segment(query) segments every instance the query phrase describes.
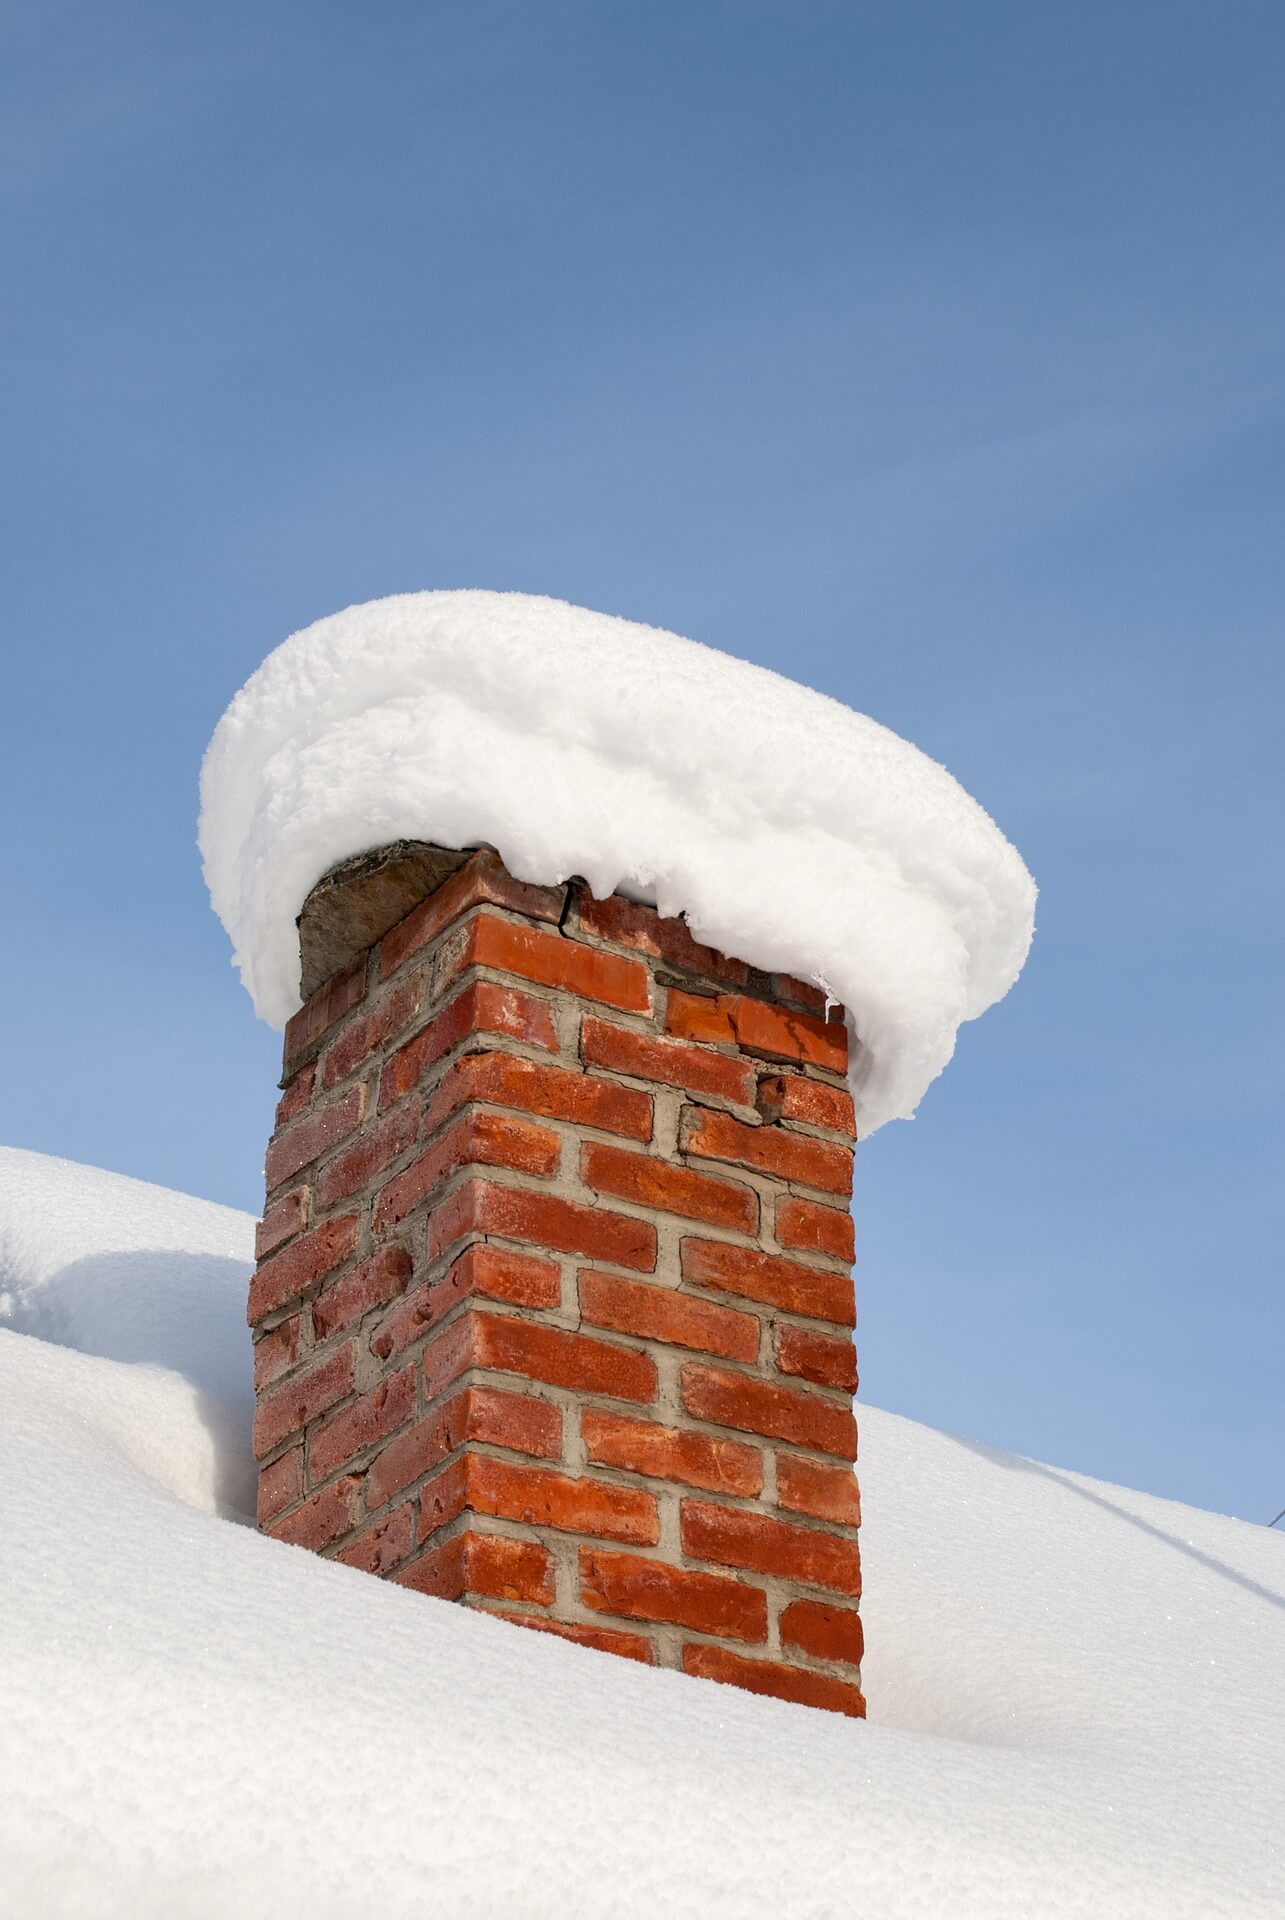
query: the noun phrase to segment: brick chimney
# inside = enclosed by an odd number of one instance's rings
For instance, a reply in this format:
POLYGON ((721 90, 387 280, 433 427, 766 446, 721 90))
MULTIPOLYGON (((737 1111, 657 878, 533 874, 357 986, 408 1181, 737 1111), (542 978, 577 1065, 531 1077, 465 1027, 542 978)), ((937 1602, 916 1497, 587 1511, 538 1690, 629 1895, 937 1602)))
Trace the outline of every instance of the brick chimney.
POLYGON ((413 1588, 599 1649, 850 1715, 862 1714, 855 1452, 851 1188, 854 1130, 844 1018, 809 984, 760 972, 695 942, 684 923, 617 896, 598 902, 581 883, 546 889, 514 881, 496 856, 401 844, 339 867, 313 891, 300 919, 303 1007, 290 1022, 249 1313, 254 1332, 259 1519, 264 1532, 413 1588))

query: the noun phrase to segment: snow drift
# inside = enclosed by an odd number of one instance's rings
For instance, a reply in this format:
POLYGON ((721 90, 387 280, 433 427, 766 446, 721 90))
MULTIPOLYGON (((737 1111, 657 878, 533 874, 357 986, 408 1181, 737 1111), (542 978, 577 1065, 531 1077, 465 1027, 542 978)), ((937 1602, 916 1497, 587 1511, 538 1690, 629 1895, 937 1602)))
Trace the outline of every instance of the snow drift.
POLYGON ((864 1413, 867 1725, 584 1651, 403 1590, 264 1538, 231 1520, 248 1457, 248 1399, 220 1400, 220 1387, 250 1368, 242 1311, 253 1224, 247 1217, 41 1156, 0 1151, 0 1291, 28 1333, 0 1330, 0 1619, 0 1913, 162 1920, 339 1920, 484 1914, 538 1920, 577 1915, 792 1920, 1275 1920, 1285 1908, 1285 1541, 1272 1533, 960 1441, 886 1414, 864 1413), (203 1264, 204 1356, 179 1333, 184 1250, 203 1264), (128 1355, 113 1330, 119 1305, 134 1331, 128 1355))
POLYGON ((404 837, 455 847, 491 844, 518 878, 552 885, 579 874, 600 897, 618 889, 687 918, 697 938, 755 965, 814 980, 846 1005, 855 1036, 854 1089, 862 1133, 909 1113, 952 1054, 958 1027, 1000 999, 1019 974, 1032 937, 1035 888, 1013 846, 943 768, 872 720, 778 675, 677 636, 540 597, 476 591, 406 594, 348 609, 295 634, 271 654, 227 708, 204 759, 199 837, 211 896, 259 1014, 280 1026, 299 1004, 296 918, 311 888, 338 861, 404 837))

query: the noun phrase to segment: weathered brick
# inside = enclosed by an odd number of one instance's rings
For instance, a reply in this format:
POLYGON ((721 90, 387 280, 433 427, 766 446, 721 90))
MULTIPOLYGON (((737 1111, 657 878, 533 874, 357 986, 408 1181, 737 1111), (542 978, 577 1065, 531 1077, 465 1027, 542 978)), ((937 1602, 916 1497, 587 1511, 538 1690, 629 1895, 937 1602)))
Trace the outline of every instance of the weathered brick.
POLYGON ((401 982, 378 997, 360 1017, 349 1022, 327 1047, 319 1062, 322 1088, 330 1089, 354 1073, 364 1070, 382 1048, 418 1015, 423 1001, 424 983, 418 976, 401 982))
POLYGON ((260 1265, 250 1281, 248 1316, 251 1325, 284 1306, 348 1259, 355 1249, 358 1224, 355 1214, 334 1218, 295 1240, 260 1265))
POLYGON ((355 1523, 361 1485, 360 1476, 349 1476, 332 1482, 289 1513, 273 1521, 266 1530, 276 1539, 320 1552, 349 1531, 355 1523))
POLYGON ((794 1121, 839 1133, 850 1139, 855 1133, 855 1113, 851 1093, 822 1081, 799 1076, 765 1075, 760 1079, 757 1092, 757 1106, 765 1121, 771 1124, 784 1120, 794 1121))
POLYGON ((464 1531, 422 1556, 399 1577, 401 1582, 421 1592, 452 1600, 470 1595, 550 1606, 556 1596, 553 1564, 548 1551, 536 1543, 493 1534, 464 1531))
POLYGON ((777 1456, 777 1502, 780 1507, 839 1524, 858 1526, 861 1522, 858 1484, 850 1466, 831 1465, 780 1452, 777 1456))
POLYGON ((832 1711, 852 1717, 863 1717, 866 1709, 863 1696, 855 1685, 815 1671, 737 1655, 722 1647, 688 1643, 683 1650, 683 1669, 689 1674, 802 1705, 832 1711))
POLYGON ((421 1495, 421 1540, 466 1508, 480 1514, 569 1533, 613 1539, 633 1544, 655 1545, 660 1534, 655 1496, 644 1490, 570 1476, 542 1467, 521 1465, 477 1454, 465 1454, 436 1481, 428 1482, 421 1495))
POLYGON ((856 1351, 851 1340, 792 1326, 779 1326, 776 1333, 776 1361, 780 1372, 818 1384, 855 1392, 857 1385, 856 1351))
POLYGON ((670 988, 666 1012, 666 1031, 679 1037, 716 1045, 735 1046, 750 1054, 820 1066, 839 1073, 847 1070, 847 1028, 841 1020, 828 1021, 740 995, 699 996, 670 988))
POLYGON ((283 1050, 287 1069, 362 1000, 366 987, 367 963, 365 954, 322 984, 290 1019, 285 1028, 283 1050))
POLYGON ((439 1392, 471 1366, 514 1373, 573 1390, 644 1403, 654 1400, 658 1381, 654 1363, 645 1353, 542 1323, 508 1317, 502 1314, 466 1312, 425 1348, 423 1359, 426 1388, 431 1395, 439 1392))
POLYGON ((676 1087, 691 1093, 747 1105, 753 1103, 755 1088, 753 1068, 743 1061, 704 1047, 638 1032, 585 1015, 581 1031, 581 1051, 584 1064, 676 1087))
POLYGON ((759 1434, 848 1459, 855 1458, 856 1434, 854 1417, 848 1407, 802 1389, 787 1388, 748 1374, 694 1364, 683 1367, 681 1377, 683 1406, 693 1417, 759 1434))
POLYGON ((758 1223, 758 1195, 746 1187, 682 1168, 660 1158, 588 1141, 581 1148, 581 1176, 591 1189, 632 1203, 745 1233, 753 1233, 758 1223))
POLYGON ((853 1156, 851 1148, 773 1126, 746 1124, 728 1114, 704 1108, 690 1108, 685 1111, 682 1135, 683 1148, 689 1155, 732 1163, 801 1185, 846 1196, 851 1191, 853 1156))
POLYGON ((865 1649, 861 1616, 854 1610, 811 1600, 800 1599, 791 1602, 782 1612, 779 1622, 782 1647, 795 1649, 812 1658, 859 1666, 865 1649))
POLYGON ((817 1253, 850 1264, 855 1257, 854 1224, 850 1211, 791 1196, 782 1196, 776 1203, 774 1221, 775 1236, 781 1246, 790 1249, 817 1253))
POLYGON ((715 1305, 668 1287, 630 1280, 585 1269, 579 1276, 579 1300, 583 1320, 592 1325, 742 1361, 753 1361, 759 1351, 759 1321, 754 1315, 715 1305))
POLYGON ((582 1435, 589 1462, 693 1486, 703 1490, 750 1497, 760 1494, 763 1481, 762 1454, 756 1447, 719 1436, 632 1419, 600 1408, 586 1407, 581 1416, 582 1435))
POLYGON ((256 1229, 255 1251, 257 1260, 263 1260, 290 1238, 303 1229, 307 1222, 309 1191, 305 1185, 289 1191, 267 1209, 256 1229))
POLYGON ((413 1366, 386 1378, 311 1434, 308 1444, 308 1465, 311 1481, 320 1481, 405 1424, 413 1415, 415 1404, 415 1371, 413 1366))
POLYGON ((304 1489, 302 1447, 296 1447, 261 1469, 258 1481, 257 1516, 259 1527, 263 1527, 285 1508, 302 1497, 304 1489))
POLYGON ((560 1137, 548 1128, 486 1109, 468 1109, 428 1145, 415 1160, 381 1189, 375 1206, 374 1229, 381 1234, 392 1229, 455 1172, 468 1165, 497 1167, 547 1178, 557 1171, 561 1149, 560 1137))
POLYGON ((268 1332, 255 1339, 253 1359, 253 1384, 257 1393, 277 1379, 295 1363, 299 1356, 301 1344, 301 1317, 296 1314, 268 1332))
POLYGON ((557 1051, 558 1041, 550 1003, 514 988, 487 981, 477 981, 464 988, 432 1021, 391 1056, 381 1074, 379 1102, 382 1111, 416 1088, 450 1050, 474 1034, 491 1034, 507 1037, 550 1052, 557 1051))
POLYGON ((370 1524, 348 1545, 338 1550, 335 1557, 346 1564, 376 1575, 386 1575, 403 1562, 415 1544, 415 1517, 413 1507, 405 1503, 370 1524))
POLYGON ((355 1087, 327 1104, 314 1107, 273 1136, 265 1157, 265 1184, 269 1194, 313 1161, 332 1151, 352 1134, 360 1123, 364 1112, 364 1088, 355 1087))
POLYGON ((408 1253, 401 1247, 387 1246, 322 1290, 313 1303, 312 1316, 315 1335, 319 1342, 359 1320, 369 1311, 392 1300, 404 1292, 413 1272, 413 1264, 408 1253))
POLYGON ((627 900, 617 894, 598 901, 586 888, 578 889, 574 916, 579 929, 593 937, 640 952, 666 963, 736 987, 745 986, 750 973, 747 964, 695 941, 685 920, 679 917, 663 918, 650 908, 627 900))
POLYGON ((380 973, 385 979, 471 909, 488 904, 499 906, 535 919, 558 924, 565 906, 565 887, 539 887, 514 879, 490 849, 478 850, 380 941, 380 973))
POLYGON ((275 1109, 274 1130, 278 1130, 298 1115, 306 1111, 313 1099, 316 1077, 316 1063, 312 1062, 299 1070, 285 1085, 275 1109))
POLYGON ((693 1285, 755 1300, 802 1315, 850 1327, 855 1324, 854 1290, 851 1276, 816 1269, 787 1259, 715 1241, 687 1237, 681 1242, 680 1259, 683 1278, 693 1285))
POLYGON ((680 1507, 680 1522, 683 1551, 692 1558, 829 1589, 858 1598, 861 1591, 859 1552, 855 1541, 820 1529, 803 1527, 747 1511, 684 1498, 680 1507))
POLYGON ((490 1052, 467 1054, 450 1069, 428 1103, 425 1118, 426 1131, 432 1132, 450 1113, 472 1101, 506 1107, 645 1142, 651 1139, 653 1122, 652 1097, 644 1092, 588 1077, 580 1071, 532 1061, 518 1055, 490 1052))
POLYGON ((350 1146, 326 1160, 317 1175, 315 1189, 319 1209, 325 1211, 363 1189, 395 1159, 410 1148, 417 1138, 419 1127, 418 1102, 412 1099, 401 1104, 379 1123, 362 1130, 350 1146))
POLYGON ((560 1621, 548 1617, 506 1611, 502 1617, 516 1624, 550 1634, 577 1645, 599 1651, 608 1652, 646 1664, 655 1664, 655 1653, 651 1642, 642 1635, 560 1621))
POLYGON ((416 1287, 370 1338, 374 1355, 385 1360, 406 1348, 446 1317, 461 1301, 474 1296, 538 1308, 558 1306, 561 1296, 561 1270, 556 1263, 475 1242, 453 1262, 445 1275, 433 1285, 416 1287))
POLYGON ((427 1256, 431 1262, 465 1235, 474 1232, 509 1239, 640 1271, 654 1271, 658 1246, 655 1228, 649 1222, 550 1195, 477 1180, 458 1188, 434 1209, 428 1221, 427 1256))
POLYGON ((389 1443, 371 1465, 367 1477, 367 1505, 374 1509, 442 1464, 454 1452, 469 1441, 501 1447, 532 1457, 558 1459, 562 1450, 562 1409, 529 1394, 517 1394, 490 1387, 473 1386, 462 1390, 389 1443))
POLYGON ((763 1642, 767 1629, 767 1606, 764 1591, 739 1580, 673 1567, 661 1560, 584 1548, 580 1552, 581 1599, 591 1609, 622 1617, 682 1626, 697 1631, 751 1643, 763 1642))
POLYGON ((350 1345, 307 1367, 297 1371, 276 1387, 258 1397, 253 1427, 253 1443, 256 1457, 262 1459, 290 1435, 302 1431, 309 1422, 328 1410, 352 1390, 353 1374, 353 1353, 350 1345))

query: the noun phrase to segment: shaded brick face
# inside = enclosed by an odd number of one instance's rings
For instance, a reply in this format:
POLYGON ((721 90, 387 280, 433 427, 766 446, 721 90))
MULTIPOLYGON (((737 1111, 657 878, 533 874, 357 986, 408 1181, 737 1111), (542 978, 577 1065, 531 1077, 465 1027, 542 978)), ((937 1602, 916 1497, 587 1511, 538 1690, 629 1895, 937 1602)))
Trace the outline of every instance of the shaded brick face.
POLYGON ((844 1714, 861 1714, 852 1280, 849 1198, 854 1141, 844 1021, 809 984, 763 974, 694 942, 685 925, 623 899, 595 902, 580 885, 537 889, 513 881, 494 854, 480 852, 316 993, 290 1022, 249 1318, 254 1331, 260 1526, 271 1535, 405 1585, 596 1648, 844 1714))

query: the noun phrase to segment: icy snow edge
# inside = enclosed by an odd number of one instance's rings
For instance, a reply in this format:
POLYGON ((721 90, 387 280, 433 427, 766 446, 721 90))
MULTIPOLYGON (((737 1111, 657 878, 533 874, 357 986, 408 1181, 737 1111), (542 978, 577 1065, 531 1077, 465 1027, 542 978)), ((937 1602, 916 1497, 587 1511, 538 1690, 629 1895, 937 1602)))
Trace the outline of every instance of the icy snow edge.
POLYGON ((946 770, 878 723, 784 677, 673 634, 543 597, 460 589, 400 595, 349 608, 290 636, 256 671, 221 718, 202 764, 199 841, 212 902, 230 937, 243 981, 263 1019, 280 1026, 300 1004, 296 919, 313 885, 339 861, 399 839, 494 847, 517 878, 547 885, 581 875, 599 898, 619 890, 686 918, 697 938, 755 966, 816 981, 846 1007, 855 1039, 853 1080, 862 1134, 912 1111, 952 1055, 958 1026, 999 1000, 1017 977, 1032 940, 1035 886, 1015 849, 946 770))

